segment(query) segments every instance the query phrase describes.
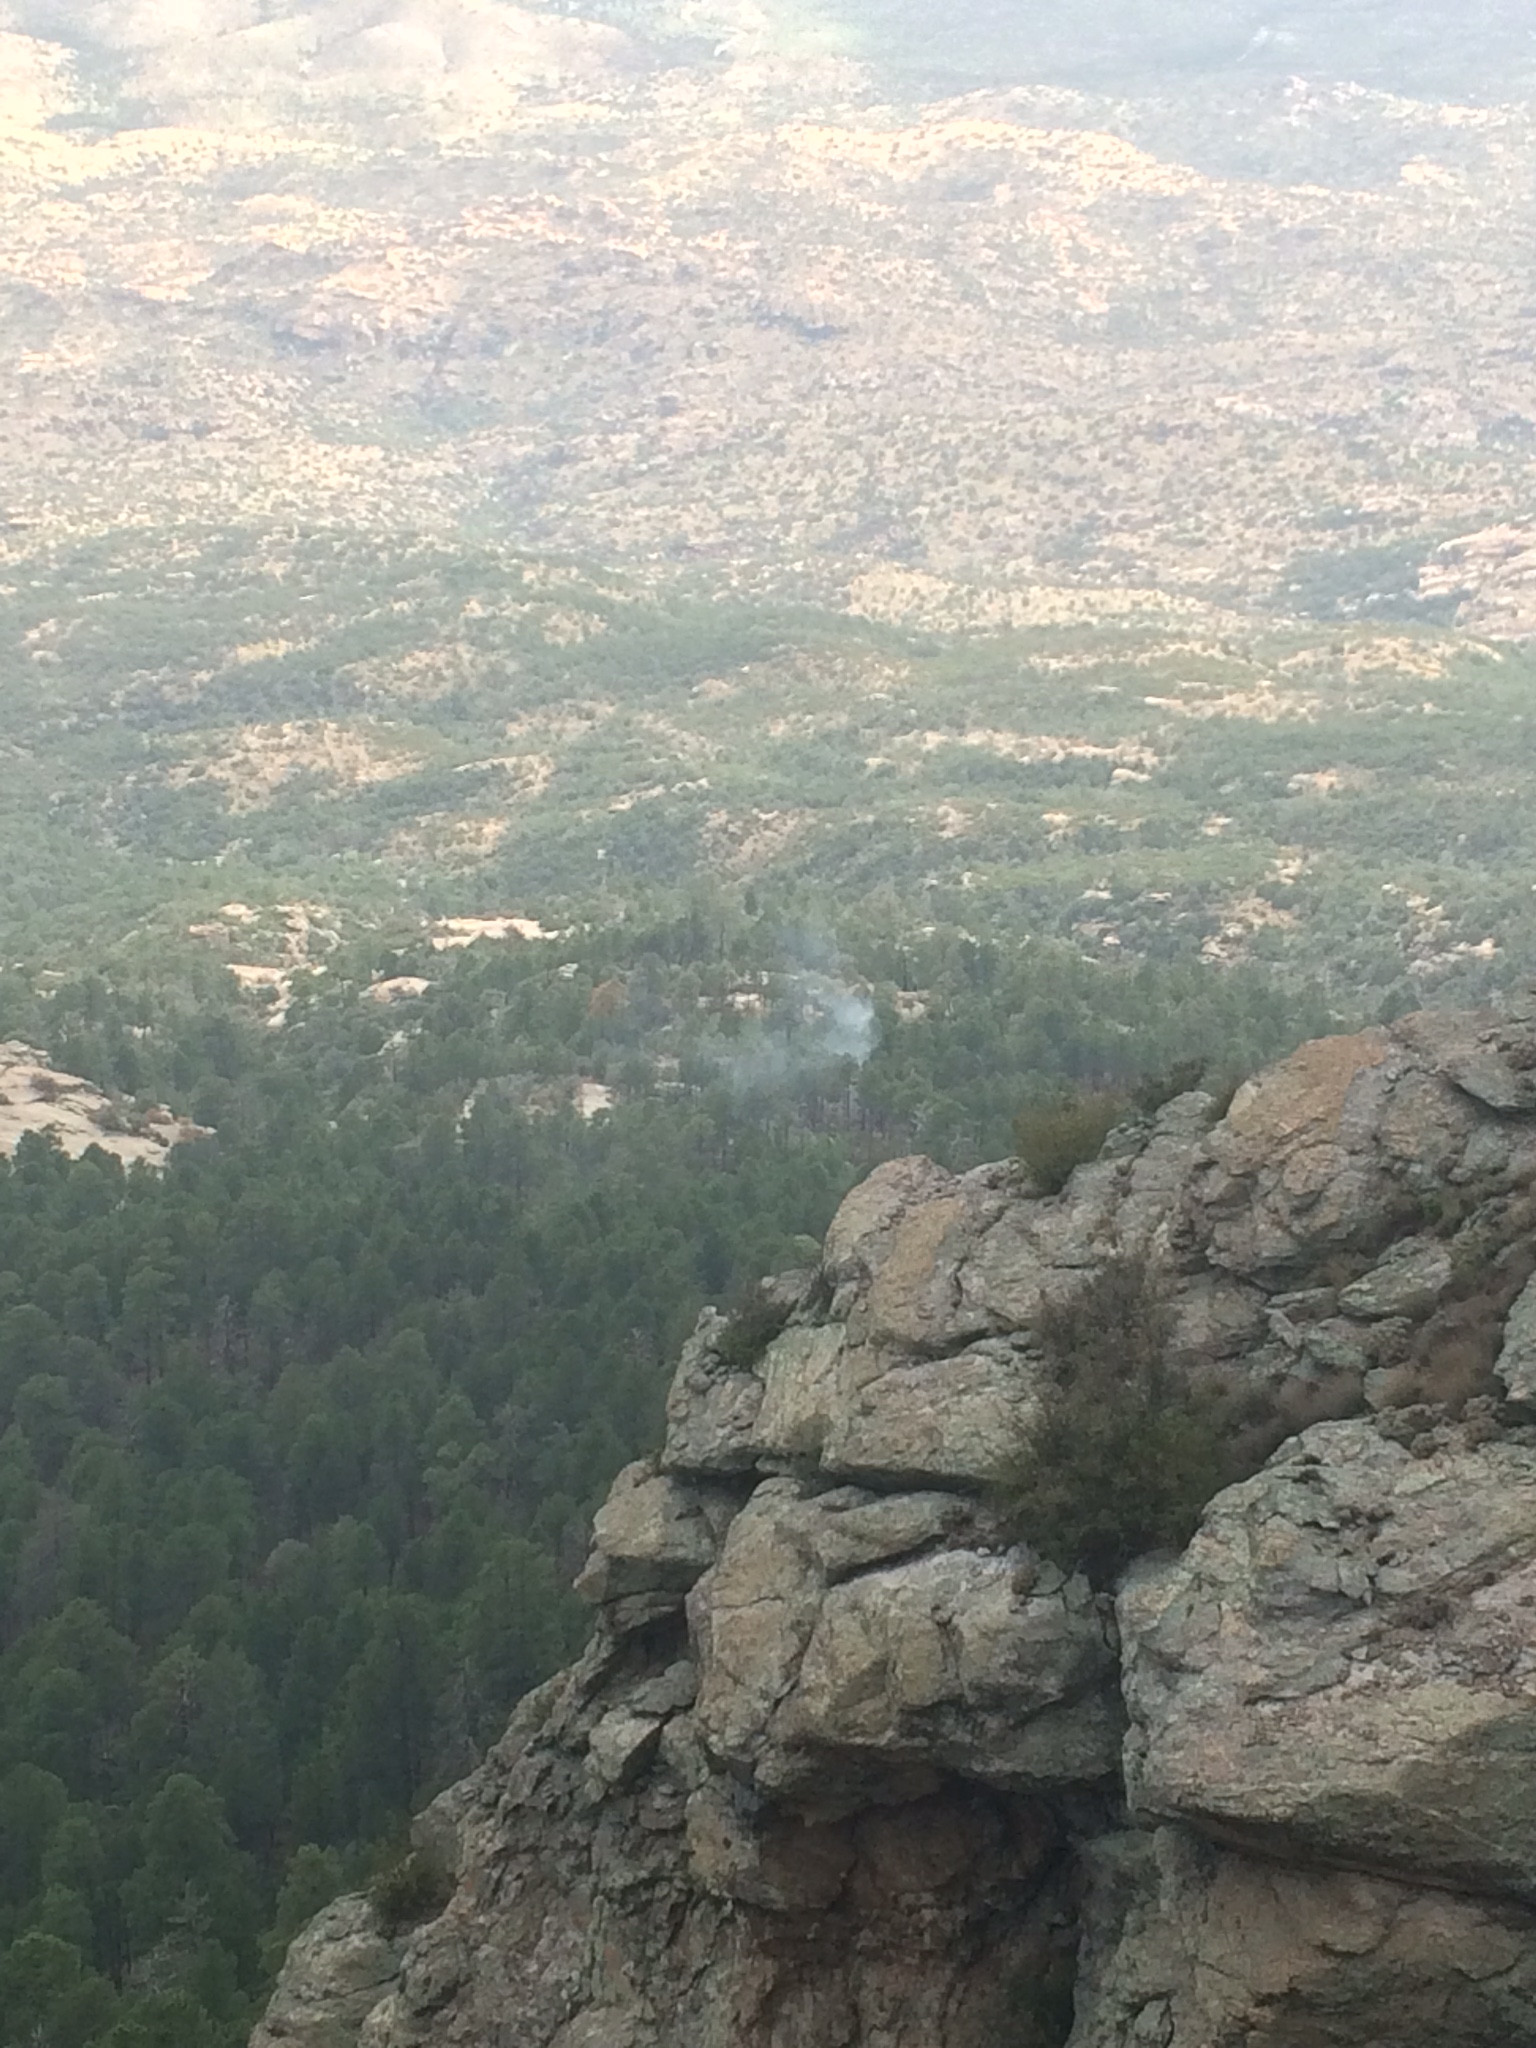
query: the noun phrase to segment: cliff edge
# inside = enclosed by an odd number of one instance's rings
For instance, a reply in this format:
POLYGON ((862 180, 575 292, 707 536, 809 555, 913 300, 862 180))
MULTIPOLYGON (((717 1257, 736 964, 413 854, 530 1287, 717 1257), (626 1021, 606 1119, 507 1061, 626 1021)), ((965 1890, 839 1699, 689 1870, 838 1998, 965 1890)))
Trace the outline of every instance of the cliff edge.
POLYGON ((441 1915, 394 1940, 359 1898, 332 1905, 295 1944, 254 2047, 263 2048, 1143 2048, 1516 2048, 1536 2038, 1536 994, 1479 1014, 1431 1013, 1308 1046, 1240 1088, 1225 1114, 1196 1092, 1117 1132, 1057 1197, 1036 1196, 1015 1164, 955 1176, 921 1158, 884 1165, 844 1201, 816 1269, 766 1282, 760 1327, 705 1312, 676 1372, 661 1456, 619 1474, 580 1583, 597 1616, 581 1661, 523 1702, 485 1764, 420 1817, 420 1836, 456 1873, 441 1915), (1127 1260, 1158 1277, 1169 1360, 1284 1437, 1256 1471, 1211 1499, 1187 1548, 1141 1559, 1108 1587, 1018 1541, 1006 1494, 1051 1394, 1047 1340, 1127 1260))

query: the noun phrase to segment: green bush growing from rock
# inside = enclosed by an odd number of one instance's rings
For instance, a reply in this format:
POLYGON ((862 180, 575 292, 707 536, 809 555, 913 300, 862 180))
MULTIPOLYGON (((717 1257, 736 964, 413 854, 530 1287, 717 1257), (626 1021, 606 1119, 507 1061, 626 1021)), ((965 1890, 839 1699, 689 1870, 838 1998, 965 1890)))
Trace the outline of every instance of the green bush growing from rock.
POLYGON ((1049 1367, 1039 1426, 1000 1487, 1001 1504, 1012 1535, 1063 1567, 1084 1569, 1096 1585, 1107 1585, 1136 1555, 1187 1542, 1207 1501, 1233 1477, 1229 1419, 1221 1397, 1170 1362, 1171 1316, 1164 1288, 1145 1260, 1126 1257, 1113 1260, 1075 1295, 1043 1308, 1036 1327, 1049 1367))
POLYGON ((368 1896, 383 1932, 390 1940, 438 1916, 448 1904, 454 1889, 453 1876, 435 1853, 415 1847, 385 1866, 369 1885, 368 1896))
POLYGON ((715 1348, 722 1365, 732 1371, 747 1371, 755 1366, 769 1346, 784 1330, 790 1311, 789 1304, 773 1296, 760 1284, 753 1284, 741 1291, 727 1306, 728 1323, 716 1340, 715 1348))
POLYGON ((1130 1105, 1127 1097, 1116 1090, 1094 1090, 1071 1097, 1029 1106, 1020 1111, 1013 1122, 1014 1150, 1041 1192, 1050 1196, 1060 1192, 1075 1168, 1096 1158, 1109 1132, 1126 1116, 1130 1105))

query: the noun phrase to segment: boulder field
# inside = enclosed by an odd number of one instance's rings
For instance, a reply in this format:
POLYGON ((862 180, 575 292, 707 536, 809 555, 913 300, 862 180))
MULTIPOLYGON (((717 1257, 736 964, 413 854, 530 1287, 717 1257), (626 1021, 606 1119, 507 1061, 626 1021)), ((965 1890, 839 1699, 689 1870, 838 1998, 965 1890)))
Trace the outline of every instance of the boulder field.
POLYGON ((1308 1046, 1242 1086, 1225 1111, 1198 1091, 1118 1130, 1057 1196, 1038 1196, 1016 1161, 956 1176, 919 1157, 883 1165, 843 1202, 816 1268, 765 1282, 761 1344, 706 1310, 677 1367, 660 1454, 619 1474, 578 1586, 596 1609, 592 1640, 578 1663, 522 1702, 485 1763, 419 1817, 418 1840, 456 1880, 438 1917, 391 1937, 362 1897, 336 1901, 294 1943, 255 2048, 1063 2048, 1536 2048, 1536 994, 1478 1014, 1428 1012, 1308 1046), (1219 1381, 1273 1426, 1275 1450, 1211 1501, 1185 1550, 1140 1558, 1110 1587, 1020 1543, 999 1502, 1050 1391, 1040 1326, 1127 1258, 1160 1276, 1174 1365, 1219 1381))

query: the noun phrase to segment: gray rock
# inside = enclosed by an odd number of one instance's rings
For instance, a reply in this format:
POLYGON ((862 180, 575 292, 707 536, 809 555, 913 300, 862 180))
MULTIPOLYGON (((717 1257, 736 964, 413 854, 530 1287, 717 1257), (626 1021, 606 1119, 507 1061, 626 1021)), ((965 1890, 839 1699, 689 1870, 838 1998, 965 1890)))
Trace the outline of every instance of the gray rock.
POLYGON ((850 1344, 929 1354, 951 1350, 994 1327, 988 1315, 965 1297, 959 1274, 979 1234, 1006 1204, 996 1190, 967 1184, 922 1159, 894 1161, 847 1198, 827 1237, 826 1268, 836 1278, 856 1285, 847 1321, 850 1344))
POLYGON ((856 1854, 849 1829, 765 1810, 760 1799, 736 1781, 713 1776, 687 1802, 686 1830, 693 1874, 709 1893, 777 1911, 826 1909, 842 1891, 856 1854))
POLYGON ((666 1439, 660 1461, 662 1471, 687 1474, 732 1474, 751 1469, 756 1457, 753 1434, 764 1391, 761 1377, 754 1371, 731 1367, 722 1362, 717 1347, 727 1327, 727 1318, 706 1307, 684 1348, 668 1395, 666 1439))
POLYGON ((834 1283, 853 1281, 864 1285, 887 1264, 898 1232, 914 1211, 963 1198, 957 1177, 923 1156, 913 1156, 880 1164, 847 1195, 828 1229, 823 1252, 823 1270, 834 1283))
POLYGON ((1383 2043, 1434 2043, 1436 2048, 1510 2048, 1536 2039, 1536 1918, 1517 1908, 1411 1888, 1349 1872, 1291 1868, 1218 1850, 1175 1827, 1147 1836, 1109 1836, 1090 1852, 1091 1886, 1072 2048, 1383 2048, 1383 2043))
POLYGON ((1490 1108, 1503 1113, 1528 1112, 1536 1108, 1536 1072, 1531 1071, 1527 1028, 1502 1028, 1491 1012, 1423 1011, 1398 1022, 1395 1032, 1465 1093, 1490 1108), (1518 1064, 1509 1058, 1513 1040, 1527 1056, 1518 1064))
POLYGON ((660 1612, 669 1600, 677 1604, 713 1561, 716 1547, 710 1523, 697 1492, 673 1476, 659 1475, 651 1461, 639 1461, 621 1470, 593 1523, 594 1548, 575 1589, 594 1605, 626 1600, 638 1595, 661 1595, 660 1612))
POLYGON ((1003 1477, 1017 1458, 1039 1416, 1040 1358, 1012 1341, 984 1339, 945 1359, 905 1359, 872 1347, 850 1348, 843 1357, 844 1399, 832 1415, 822 1454, 823 1467, 839 1474, 912 1483, 944 1479, 983 1489, 1003 1477))
POLYGON ((1371 1360, 1363 1341, 1365 1333, 1359 1326, 1339 1317, 1329 1317, 1307 1327, 1301 1333, 1300 1353, 1307 1364, 1321 1374, 1362 1374, 1370 1368, 1371 1360))
POLYGON ((658 1751, 663 1722, 659 1716, 635 1712, 629 1704, 621 1704, 603 1715, 588 1735, 589 1764, 593 1778, 604 1790, 617 1790, 630 1784, 645 1770, 658 1751))
POLYGON ((1505 1325, 1503 1344, 1494 1369, 1510 1400, 1527 1407, 1536 1406, 1536 1277, 1523 1290, 1511 1309, 1505 1325))
POLYGON ((368 2014, 393 1990, 400 1966, 401 1946, 383 1936, 369 1901, 355 1895, 339 1898, 325 1908, 292 1943, 267 2008, 252 2037, 252 2048, 354 2048, 368 2014))
POLYGON ((1088 1782, 1110 1775, 1118 1762, 1119 1713, 1111 1698, 1115 1659, 1103 1609, 1080 1579, 1049 1596, 1019 1598, 1014 1588, 1018 1557, 947 1551, 863 1576, 830 1590, 824 1598, 793 1688, 775 1715, 775 1752, 759 1759, 758 1780, 774 1790, 800 1786, 812 1771, 826 1772, 816 1752, 940 1765, 980 1782, 1015 1789, 1088 1782))
POLYGON ((852 1573, 929 1546, 960 1528, 970 1518, 966 1502, 952 1493, 915 1493, 881 1497, 850 1488, 820 1496, 817 1503, 821 1515, 813 1537, 824 1572, 834 1582, 852 1573))
POLYGON ((764 1750, 773 1716, 793 1688, 827 1582, 814 1536, 819 1513, 797 1481, 778 1477, 762 1484, 730 1527, 717 1564, 695 1587, 688 1610, 701 1673, 695 1717, 703 1740, 718 1759, 750 1773, 764 1750))
POLYGON ((1391 1041, 1383 1030, 1354 1035, 1316 1041, 1238 1088, 1224 1120, 1211 1133, 1191 1178, 1187 1197, 1194 1234, 1217 1266, 1247 1277, 1285 1276, 1326 1250, 1352 1245, 1382 1228, 1394 1191, 1376 1142, 1383 1105, 1393 1078, 1391 1041))
POLYGON ((877 1502, 846 1494, 809 1498, 794 1480, 767 1481, 733 1523, 716 1567, 698 1586, 692 1602, 701 1666, 696 1723, 712 1756, 758 1790, 824 1809, 838 1803, 837 1784, 857 1769, 863 1787, 885 1770, 941 1767, 1009 1790, 1098 1780, 1115 1769, 1122 1726, 1112 1684, 1115 1662, 1107 1612, 1082 1581, 1043 1575, 1026 1596, 1018 1592, 1020 1555, 947 1548, 831 1583, 878 1546, 901 1551, 937 1537, 955 1521, 956 1504, 922 1494, 877 1502))
POLYGON ((589 2009, 560 2029, 551 2042, 550 2048, 637 2048, 642 2039, 640 2015, 632 2008, 603 2007, 589 2009))
POLYGON ((1339 1292, 1339 1308, 1347 1315, 1373 1320, 1401 1317, 1417 1318, 1426 1314, 1437 1305, 1452 1281, 1453 1267, 1449 1246, 1435 1238, 1413 1237, 1396 1243, 1375 1268, 1339 1292))
POLYGON ((788 1459, 818 1462, 845 1399, 840 1371, 845 1345, 845 1330, 835 1325, 788 1329, 768 1347, 760 1367, 764 1393, 749 1440, 758 1459, 788 1459))
POLYGON ((1453 1442, 1421 1458, 1365 1420, 1318 1425, 1284 1448, 1261 1474, 1217 1497, 1184 1557, 1133 1573, 1118 1602, 1131 1730, 1126 1749, 1127 1790, 1136 1810, 1205 1827, 1233 1841, 1489 1893, 1536 1899, 1536 1647, 1527 1602, 1536 1604, 1536 1450, 1504 1442, 1453 1442))

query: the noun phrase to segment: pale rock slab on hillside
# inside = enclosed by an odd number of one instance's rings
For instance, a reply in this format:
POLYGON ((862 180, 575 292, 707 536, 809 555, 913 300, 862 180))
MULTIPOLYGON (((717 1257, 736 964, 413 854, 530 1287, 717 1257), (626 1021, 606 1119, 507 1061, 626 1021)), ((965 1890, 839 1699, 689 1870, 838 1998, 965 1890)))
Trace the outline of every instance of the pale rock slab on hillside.
POLYGON ((160 1170, 175 1145, 209 1135, 208 1130, 160 1105, 144 1113, 127 1112, 100 1089, 82 1077, 55 1069, 44 1053, 15 1041, 0 1042, 0 1156, 13 1156, 19 1139, 28 1133, 46 1136, 70 1157, 79 1157, 93 1147, 120 1159, 125 1165, 144 1164, 160 1170))

